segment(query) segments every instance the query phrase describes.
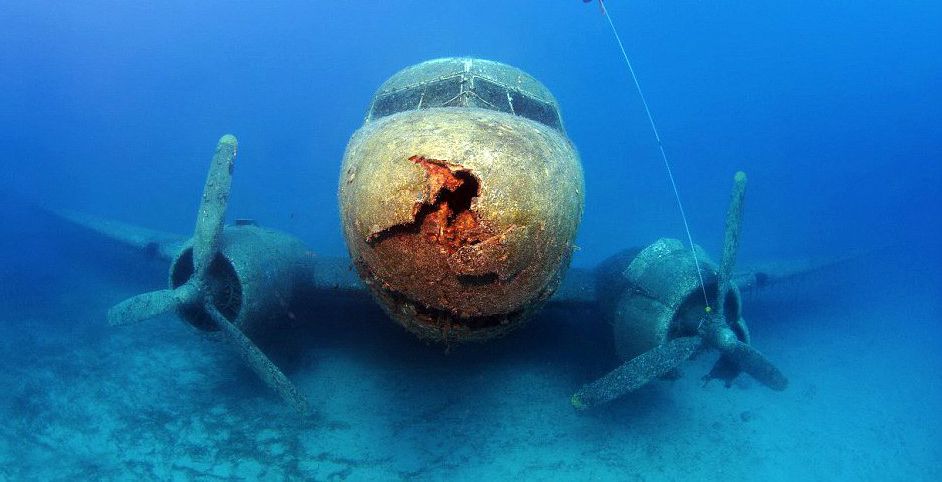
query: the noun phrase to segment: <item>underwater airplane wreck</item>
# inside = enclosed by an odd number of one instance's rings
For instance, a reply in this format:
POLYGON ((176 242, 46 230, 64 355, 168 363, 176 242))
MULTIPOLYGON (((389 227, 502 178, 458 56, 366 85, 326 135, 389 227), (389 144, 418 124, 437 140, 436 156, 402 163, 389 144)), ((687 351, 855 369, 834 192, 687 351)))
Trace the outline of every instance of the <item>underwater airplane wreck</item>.
POLYGON ((227 340, 258 376, 301 415, 310 410, 307 398, 252 340, 253 335, 279 329, 305 303, 368 292, 390 318, 421 340, 452 344, 485 341, 508 334, 528 321, 546 304, 594 303, 611 326, 621 364, 599 380, 588 382, 570 400, 580 410, 607 402, 666 375, 698 352, 712 348, 722 354, 706 378, 729 382, 743 372, 776 391, 786 389, 788 379, 752 345, 742 311, 741 287, 761 285, 814 267, 735 270, 746 178, 742 172, 735 175, 721 262, 713 263, 700 247, 669 238, 617 253, 592 270, 568 268, 582 214, 584 190, 581 161, 565 130, 556 100, 544 84, 517 68, 497 62, 467 58, 443 58, 411 66, 390 77, 374 95, 362 127, 350 138, 338 181, 341 220, 350 258, 316 257, 297 237, 244 220, 224 225, 238 142, 231 134, 220 138, 212 159, 192 236, 169 234, 67 210, 55 213, 71 222, 170 262, 168 289, 141 294, 115 304, 106 315, 110 325, 135 324, 172 311, 200 334, 227 340))

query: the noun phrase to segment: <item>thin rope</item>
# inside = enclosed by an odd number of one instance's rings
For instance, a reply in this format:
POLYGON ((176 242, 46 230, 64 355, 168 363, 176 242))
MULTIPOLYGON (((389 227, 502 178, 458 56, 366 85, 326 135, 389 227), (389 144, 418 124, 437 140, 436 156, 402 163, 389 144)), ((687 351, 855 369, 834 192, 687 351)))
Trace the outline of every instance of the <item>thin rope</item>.
POLYGON ((603 15, 607 19, 629 71, 641 100, 655 138, 675 196, 695 264, 706 309, 710 311, 710 306, 693 240, 685 212, 675 180, 666 153, 651 112, 626 50, 611 17, 603 0, 599 0, 603 15))

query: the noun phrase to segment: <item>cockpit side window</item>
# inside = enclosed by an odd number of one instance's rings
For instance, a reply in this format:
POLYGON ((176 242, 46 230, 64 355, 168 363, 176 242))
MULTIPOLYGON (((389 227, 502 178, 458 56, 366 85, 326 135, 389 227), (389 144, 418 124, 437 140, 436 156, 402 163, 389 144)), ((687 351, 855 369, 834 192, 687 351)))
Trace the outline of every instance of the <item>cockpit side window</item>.
POLYGON ((550 104, 525 95, 511 95, 513 110, 515 114, 549 126, 557 130, 561 130, 559 115, 555 108, 550 104))
POLYGON ((374 100, 368 119, 373 120, 401 112, 436 107, 476 107, 509 113, 536 121, 562 132, 562 125, 557 109, 551 104, 532 97, 523 92, 478 76, 468 76, 457 74, 452 76, 421 83, 378 95, 374 100))
POLYGON ((462 91, 462 78, 458 75, 453 77, 437 80, 423 84, 424 90, 421 105, 415 108, 423 108, 453 106, 459 106, 460 99, 462 91))
POLYGON ((371 120, 380 118, 391 115, 396 113, 420 108, 424 89, 415 89, 411 88, 392 92, 378 97, 374 101, 369 117, 371 120))
POLYGON ((513 113, 507 89, 501 85, 479 77, 473 77, 473 91, 477 98, 477 105, 478 107, 510 113, 513 113))

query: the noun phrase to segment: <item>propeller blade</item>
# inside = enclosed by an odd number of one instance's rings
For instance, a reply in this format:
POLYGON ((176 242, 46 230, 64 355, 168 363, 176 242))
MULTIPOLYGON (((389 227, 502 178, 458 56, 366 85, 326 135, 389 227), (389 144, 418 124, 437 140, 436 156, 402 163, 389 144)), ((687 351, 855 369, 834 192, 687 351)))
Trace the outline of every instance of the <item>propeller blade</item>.
POLYGON ((731 345, 729 349, 724 351, 724 355, 728 356, 739 365, 741 369, 763 384, 774 390, 779 391, 785 390, 788 385, 788 379, 759 351, 747 344, 737 341, 731 345))
POLYGON ((698 336, 676 338, 628 361, 598 380, 582 387, 571 399, 572 405, 577 409, 582 410, 608 402, 646 384, 655 378, 662 375, 675 368, 695 353, 703 344, 702 338, 698 336))
POLYGON ((705 386, 710 381, 716 379, 722 380, 724 384, 727 388, 731 387, 733 381, 742 371, 738 363, 731 359, 728 355, 722 354, 716 362, 708 374, 702 377, 705 386))
POLYGON ((112 326, 126 325, 143 321, 174 310, 178 307, 198 301, 199 292, 194 285, 188 283, 172 290, 168 289, 149 292, 138 295, 125 300, 109 309, 107 316, 108 323, 112 326))
POLYGON ((230 193, 233 166, 237 151, 237 139, 233 136, 228 134, 221 137, 217 145, 206 181, 198 214, 194 235, 193 247, 194 279, 203 279, 206 271, 218 251, 224 220, 225 213, 230 193))
POLYGON ((742 219, 744 198, 747 178, 745 172, 739 171, 734 175, 734 185, 727 214, 724 241, 724 250, 721 264, 718 275, 717 313, 721 318, 723 314, 725 294, 728 290, 738 251, 742 219))
POLYGON ((205 310, 227 336, 241 356, 257 375, 270 387, 280 395, 282 399, 295 408, 302 417, 308 413, 308 404, 306 399, 277 366, 240 330, 222 315, 215 306, 210 303, 205 303, 205 310))

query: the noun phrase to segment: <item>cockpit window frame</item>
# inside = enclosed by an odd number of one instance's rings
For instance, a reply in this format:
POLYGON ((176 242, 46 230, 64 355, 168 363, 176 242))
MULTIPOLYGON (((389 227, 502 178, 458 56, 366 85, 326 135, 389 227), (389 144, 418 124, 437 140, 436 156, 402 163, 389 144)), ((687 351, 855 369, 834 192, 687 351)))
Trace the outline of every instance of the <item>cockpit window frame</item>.
POLYGON ((438 107, 474 107, 506 113, 531 120, 551 128, 565 135, 559 111, 554 104, 538 98, 514 86, 510 86, 474 72, 455 72, 394 89, 379 92, 374 96, 366 120, 368 122, 402 112, 438 107), (448 89, 448 80, 453 82, 452 89, 448 89), (485 90, 489 91, 486 98, 481 95, 485 90), (430 87, 438 87, 434 90, 430 91, 430 87))

